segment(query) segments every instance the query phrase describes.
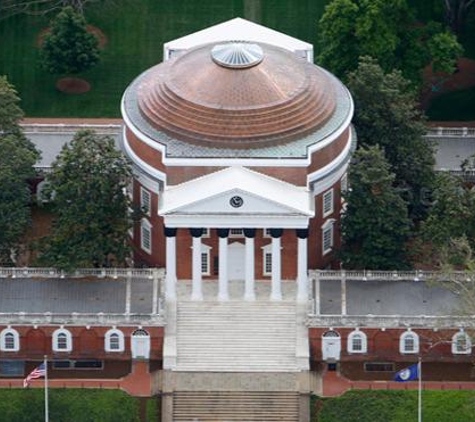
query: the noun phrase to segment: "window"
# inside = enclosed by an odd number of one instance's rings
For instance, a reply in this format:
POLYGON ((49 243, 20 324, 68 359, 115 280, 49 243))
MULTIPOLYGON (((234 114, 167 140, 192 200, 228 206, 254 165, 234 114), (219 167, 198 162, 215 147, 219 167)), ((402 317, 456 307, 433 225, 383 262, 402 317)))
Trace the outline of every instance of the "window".
POLYGON ((53 334, 53 347, 52 347, 54 352, 68 352, 72 351, 72 338, 71 334, 68 330, 64 329, 57 329, 53 334))
POLYGON ((10 328, 6 328, 1 332, 0 337, 0 350, 8 352, 16 352, 20 350, 19 337, 19 333, 15 330, 10 328))
POLYGON ((270 238, 271 236, 271 230, 270 228, 266 228, 265 230, 264 228, 264 232, 263 237, 266 238, 270 238))
POLYGON ((54 360, 52 364, 53 369, 67 370, 76 369, 103 369, 103 361, 97 360, 54 360))
POLYGON ((470 337, 464 331, 460 331, 453 336, 452 341, 452 353, 455 354, 471 354, 471 350, 472 346, 470 337))
POLYGON ((25 368, 25 361, 19 360, 0 360, 0 377, 9 377, 24 376, 25 368))
POLYGON ((329 190, 323 194, 323 217, 325 217, 333 213, 333 189, 329 190))
POLYGON ((267 245, 267 246, 263 248, 263 275, 266 276, 270 276, 272 273, 272 252, 271 245, 267 245))
POLYGON ((134 212, 132 208, 130 207, 128 207, 128 217, 130 226, 128 232, 129 235, 132 240, 134 237, 134 212))
POLYGON ((394 363, 380 362, 365 362, 364 365, 364 370, 367 372, 394 372, 395 368, 394 363))
POLYGON ((140 204, 142 212, 146 215, 149 216, 151 215, 151 196, 150 192, 142 187, 140 189, 140 204))
POLYGON ((365 333, 358 330, 355 330, 349 334, 348 339, 348 343, 347 347, 348 353, 367 353, 367 338, 365 333))
POLYGON ((141 224, 141 248, 148 253, 151 254, 152 248, 152 227, 150 223, 146 219, 142 219, 141 224))
POLYGON ((405 331, 400 337, 400 353, 405 354, 415 354, 419 353, 419 336, 415 333, 411 331, 405 331))
POLYGON ((322 255, 324 255, 332 251, 333 245, 333 220, 328 220, 322 228, 322 255))
POLYGON ((210 229, 208 228, 203 228, 203 232, 201 237, 204 238, 209 238, 210 236, 210 229))
POLYGON ((202 275, 210 275, 210 250, 211 248, 206 245, 202 245, 201 260, 201 271, 202 275))
POLYGON ((240 238, 244 237, 244 230, 242 229, 230 229, 229 237, 232 238, 240 238))
POLYGON ((124 336, 123 332, 119 330, 114 328, 106 332, 105 337, 105 352, 123 352, 125 348, 124 345, 124 336))

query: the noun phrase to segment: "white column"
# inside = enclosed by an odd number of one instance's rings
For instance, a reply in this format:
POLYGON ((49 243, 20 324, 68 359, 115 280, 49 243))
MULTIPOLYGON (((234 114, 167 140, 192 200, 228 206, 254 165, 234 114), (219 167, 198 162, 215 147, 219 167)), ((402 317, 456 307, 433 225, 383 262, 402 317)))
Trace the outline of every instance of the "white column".
POLYGON ((271 300, 277 301, 282 300, 281 283, 281 241, 280 237, 272 237, 272 265, 271 288, 271 300))
POLYGON ((308 300, 308 285, 307 262, 307 238, 298 238, 298 252, 297 275, 297 289, 298 287, 297 296, 297 300, 300 302, 304 302, 308 300))
POLYGON ((192 239, 192 293, 191 300, 203 300, 202 285, 201 257, 201 237, 197 237, 193 236, 192 239))
POLYGON ((229 300, 228 285, 228 241, 227 237, 221 237, 220 235, 219 240, 219 286, 218 301, 225 301, 229 300))
POLYGON ((318 269, 315 273, 314 286, 314 300, 315 310, 314 308, 315 315, 320 315, 321 309, 320 285, 320 280, 319 271, 318 269))
POLYGON ((172 301, 176 300, 176 285, 177 281, 176 268, 176 236, 170 236, 166 238, 166 281, 165 279, 166 289, 165 296, 167 301, 172 301))
POLYGON ((245 242, 245 287, 244 300, 251 301, 255 300, 255 273, 254 250, 254 237, 246 237, 245 242))
POLYGON ((346 278, 346 274, 344 270, 342 270, 341 273, 341 314, 343 315, 347 315, 347 293, 346 278))

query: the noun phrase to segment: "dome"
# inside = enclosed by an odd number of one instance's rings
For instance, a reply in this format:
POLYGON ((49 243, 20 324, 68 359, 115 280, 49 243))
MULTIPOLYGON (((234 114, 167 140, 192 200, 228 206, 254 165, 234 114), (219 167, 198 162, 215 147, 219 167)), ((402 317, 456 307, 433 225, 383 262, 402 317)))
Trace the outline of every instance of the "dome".
POLYGON ((271 45, 240 42, 229 42, 216 45, 204 45, 188 51, 176 58, 160 64, 141 76, 137 88, 137 99, 140 112, 152 127, 175 139, 203 146, 222 148, 257 148, 286 143, 308 135, 322 127, 333 115, 336 105, 335 84, 339 83, 335 78, 320 68, 301 59, 291 52, 271 45))

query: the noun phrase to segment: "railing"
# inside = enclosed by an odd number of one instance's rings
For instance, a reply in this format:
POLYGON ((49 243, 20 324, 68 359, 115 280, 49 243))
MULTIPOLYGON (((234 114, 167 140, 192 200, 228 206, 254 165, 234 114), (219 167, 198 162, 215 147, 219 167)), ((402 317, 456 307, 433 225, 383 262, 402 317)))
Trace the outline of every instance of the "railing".
POLYGON ((475 138, 475 128, 469 127, 429 127, 425 136, 428 138, 475 138))
POLYGON ((387 281, 413 281, 415 282, 429 280, 443 281, 456 279, 465 280, 469 277, 466 272, 461 271, 457 271, 449 273, 444 273, 436 271, 383 271, 361 270, 352 271, 338 270, 315 270, 309 272, 309 276, 313 279, 326 280, 340 280, 344 278, 349 281, 352 280, 366 281, 370 280, 387 281))
POLYGON ((74 133, 80 130, 84 130, 88 129, 93 130, 100 134, 110 134, 114 135, 119 134, 122 126, 121 124, 102 124, 80 123, 35 123, 33 124, 21 124, 22 127, 25 133, 74 133))
POLYGON ((160 280, 164 278, 164 269, 149 268, 145 269, 129 268, 94 268, 78 269, 70 273, 59 270, 53 268, 29 267, 22 268, 18 267, 0 267, 0 278, 80 278, 88 277, 107 278, 115 279, 119 278, 125 278, 129 277, 134 278, 147 278, 152 279, 157 276, 160 280))
POLYGON ((116 324, 129 325, 137 325, 146 324, 163 325, 165 321, 163 316, 160 312, 156 314, 98 313, 53 313, 49 312, 41 313, 36 313, 19 312, 15 313, 0 313, 0 325, 13 324, 53 324, 76 325, 82 325, 86 324, 91 325, 111 325, 116 324))
POLYGON ((309 314, 307 324, 310 327, 361 327, 384 328, 413 327, 437 328, 441 329, 446 328, 475 328, 475 316, 430 316, 422 315, 416 316, 394 315, 321 315, 309 314))

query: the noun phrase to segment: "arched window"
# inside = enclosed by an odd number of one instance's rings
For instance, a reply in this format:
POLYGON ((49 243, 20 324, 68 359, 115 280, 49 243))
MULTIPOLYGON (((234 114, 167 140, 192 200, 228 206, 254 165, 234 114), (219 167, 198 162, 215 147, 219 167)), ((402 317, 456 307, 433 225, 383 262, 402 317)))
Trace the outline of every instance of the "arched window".
POLYGON ((452 346, 451 346, 453 355, 454 354, 470 354, 471 352, 472 345, 471 340, 467 333, 463 332, 465 331, 460 331, 453 336, 452 341, 452 346))
POLYGON ((72 351, 72 338, 71 334, 68 330, 64 329, 57 329, 53 334, 53 351, 58 352, 68 352, 72 351))
POLYGON ((405 331, 400 337, 400 353, 405 354, 415 354, 419 353, 419 336, 415 333, 411 331, 405 331))
POLYGON ((359 330, 355 330, 349 334, 347 347, 348 353, 367 353, 367 337, 365 333, 359 330))
POLYGON ((124 336, 123 332, 119 330, 114 328, 106 332, 105 337, 105 352, 123 352, 125 348, 124 345, 124 336))
POLYGON ((0 335, 0 350, 10 352, 16 352, 20 350, 19 334, 15 329, 7 328, 2 331, 0 335))

